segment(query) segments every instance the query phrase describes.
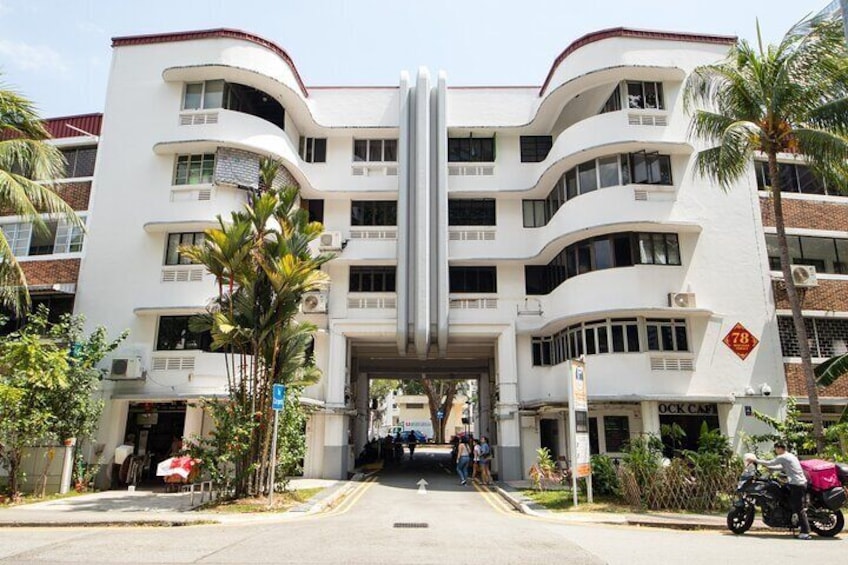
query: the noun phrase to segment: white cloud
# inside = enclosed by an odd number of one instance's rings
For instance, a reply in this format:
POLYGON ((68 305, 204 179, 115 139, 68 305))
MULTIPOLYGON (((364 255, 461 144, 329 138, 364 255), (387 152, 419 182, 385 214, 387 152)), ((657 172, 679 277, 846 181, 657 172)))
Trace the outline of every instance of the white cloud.
POLYGON ((0 39, 0 55, 10 65, 25 71, 39 71, 43 70, 64 73, 68 71, 68 67, 60 54, 53 49, 44 45, 33 45, 22 42, 0 39))

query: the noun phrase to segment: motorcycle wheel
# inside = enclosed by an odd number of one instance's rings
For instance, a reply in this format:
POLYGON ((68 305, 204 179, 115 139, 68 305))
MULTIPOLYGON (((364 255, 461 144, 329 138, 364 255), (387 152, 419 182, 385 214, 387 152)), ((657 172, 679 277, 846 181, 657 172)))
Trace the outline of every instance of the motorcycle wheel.
POLYGON ((810 527, 817 535, 824 537, 833 537, 840 533, 844 526, 844 517, 841 510, 830 511, 823 508, 815 510, 817 517, 809 517, 810 527))
POLYGON ((744 507, 735 507, 731 509, 727 516, 727 525, 729 530, 737 535, 745 533, 752 526, 754 519, 754 508, 750 506, 744 507))

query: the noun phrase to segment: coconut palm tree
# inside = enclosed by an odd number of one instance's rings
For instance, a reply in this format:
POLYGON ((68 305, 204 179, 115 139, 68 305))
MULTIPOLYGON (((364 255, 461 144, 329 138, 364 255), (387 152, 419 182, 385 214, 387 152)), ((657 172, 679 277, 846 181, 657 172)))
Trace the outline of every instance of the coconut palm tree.
POLYGON ((848 58, 840 21, 818 17, 806 19, 790 29, 778 45, 764 47, 760 38, 756 47, 743 40, 738 41, 724 61, 699 67, 687 79, 684 90, 684 105, 693 111, 690 134, 712 146, 697 153, 695 166, 697 173, 715 182, 728 191, 736 181, 749 175, 752 158, 756 153, 766 157, 771 184, 770 199, 773 206, 778 240, 781 269, 801 355, 804 378, 818 447, 822 450, 822 419, 809 345, 798 293, 791 276, 781 197, 782 183, 777 160, 779 154, 801 155, 814 173, 831 186, 844 186, 848 175, 848 80, 848 58))
MULTIPOLYGON (((46 141, 50 136, 31 102, 22 95, 0 83, 0 209, 4 215, 17 215, 33 223, 34 230, 43 232, 48 229, 40 214, 59 214, 75 225, 82 224, 72 209, 55 193, 53 180, 62 176, 65 168, 65 162, 60 151, 46 141)), ((30 302, 25 277, 2 231, 0 231, 0 305, 16 315, 22 314, 30 302)))

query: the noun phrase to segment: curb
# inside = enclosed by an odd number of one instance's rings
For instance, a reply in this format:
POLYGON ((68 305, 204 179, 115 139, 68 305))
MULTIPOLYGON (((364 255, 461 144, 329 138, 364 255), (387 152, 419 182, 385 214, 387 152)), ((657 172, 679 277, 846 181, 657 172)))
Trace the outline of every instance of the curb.
POLYGON ((196 520, 139 520, 117 521, 112 520, 77 522, 60 521, 40 522, 18 521, 0 523, 0 530, 7 528, 107 528, 132 527, 176 527, 206 525, 214 525, 221 524, 221 522, 213 519, 198 519, 196 520))

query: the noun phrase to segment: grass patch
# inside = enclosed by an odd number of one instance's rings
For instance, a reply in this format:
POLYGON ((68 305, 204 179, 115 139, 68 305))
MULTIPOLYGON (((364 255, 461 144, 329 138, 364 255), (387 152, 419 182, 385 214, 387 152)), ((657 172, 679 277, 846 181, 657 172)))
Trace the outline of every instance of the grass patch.
POLYGON ((56 493, 47 495, 43 497, 37 497, 32 494, 26 494, 21 497, 20 501, 14 503, 4 496, 0 496, 0 507, 8 507, 25 505, 76 497, 85 494, 90 494, 95 491, 90 491, 81 493, 71 490, 70 492, 63 494, 56 493))
POLYGON ((630 507, 617 498, 600 496, 595 496, 593 504, 588 503, 585 494, 578 495, 579 506, 574 507, 572 494, 570 490, 553 490, 545 491, 525 490, 521 493, 529 499, 549 510, 557 512, 566 512, 570 511, 589 512, 628 513, 632 512, 630 507))
POLYGON ((198 510, 202 512, 227 513, 250 513, 285 512, 291 508, 307 501, 325 489, 323 488, 307 488, 279 493, 275 493, 273 507, 268 507, 268 497, 240 499, 220 502, 214 501, 202 506, 198 510))

